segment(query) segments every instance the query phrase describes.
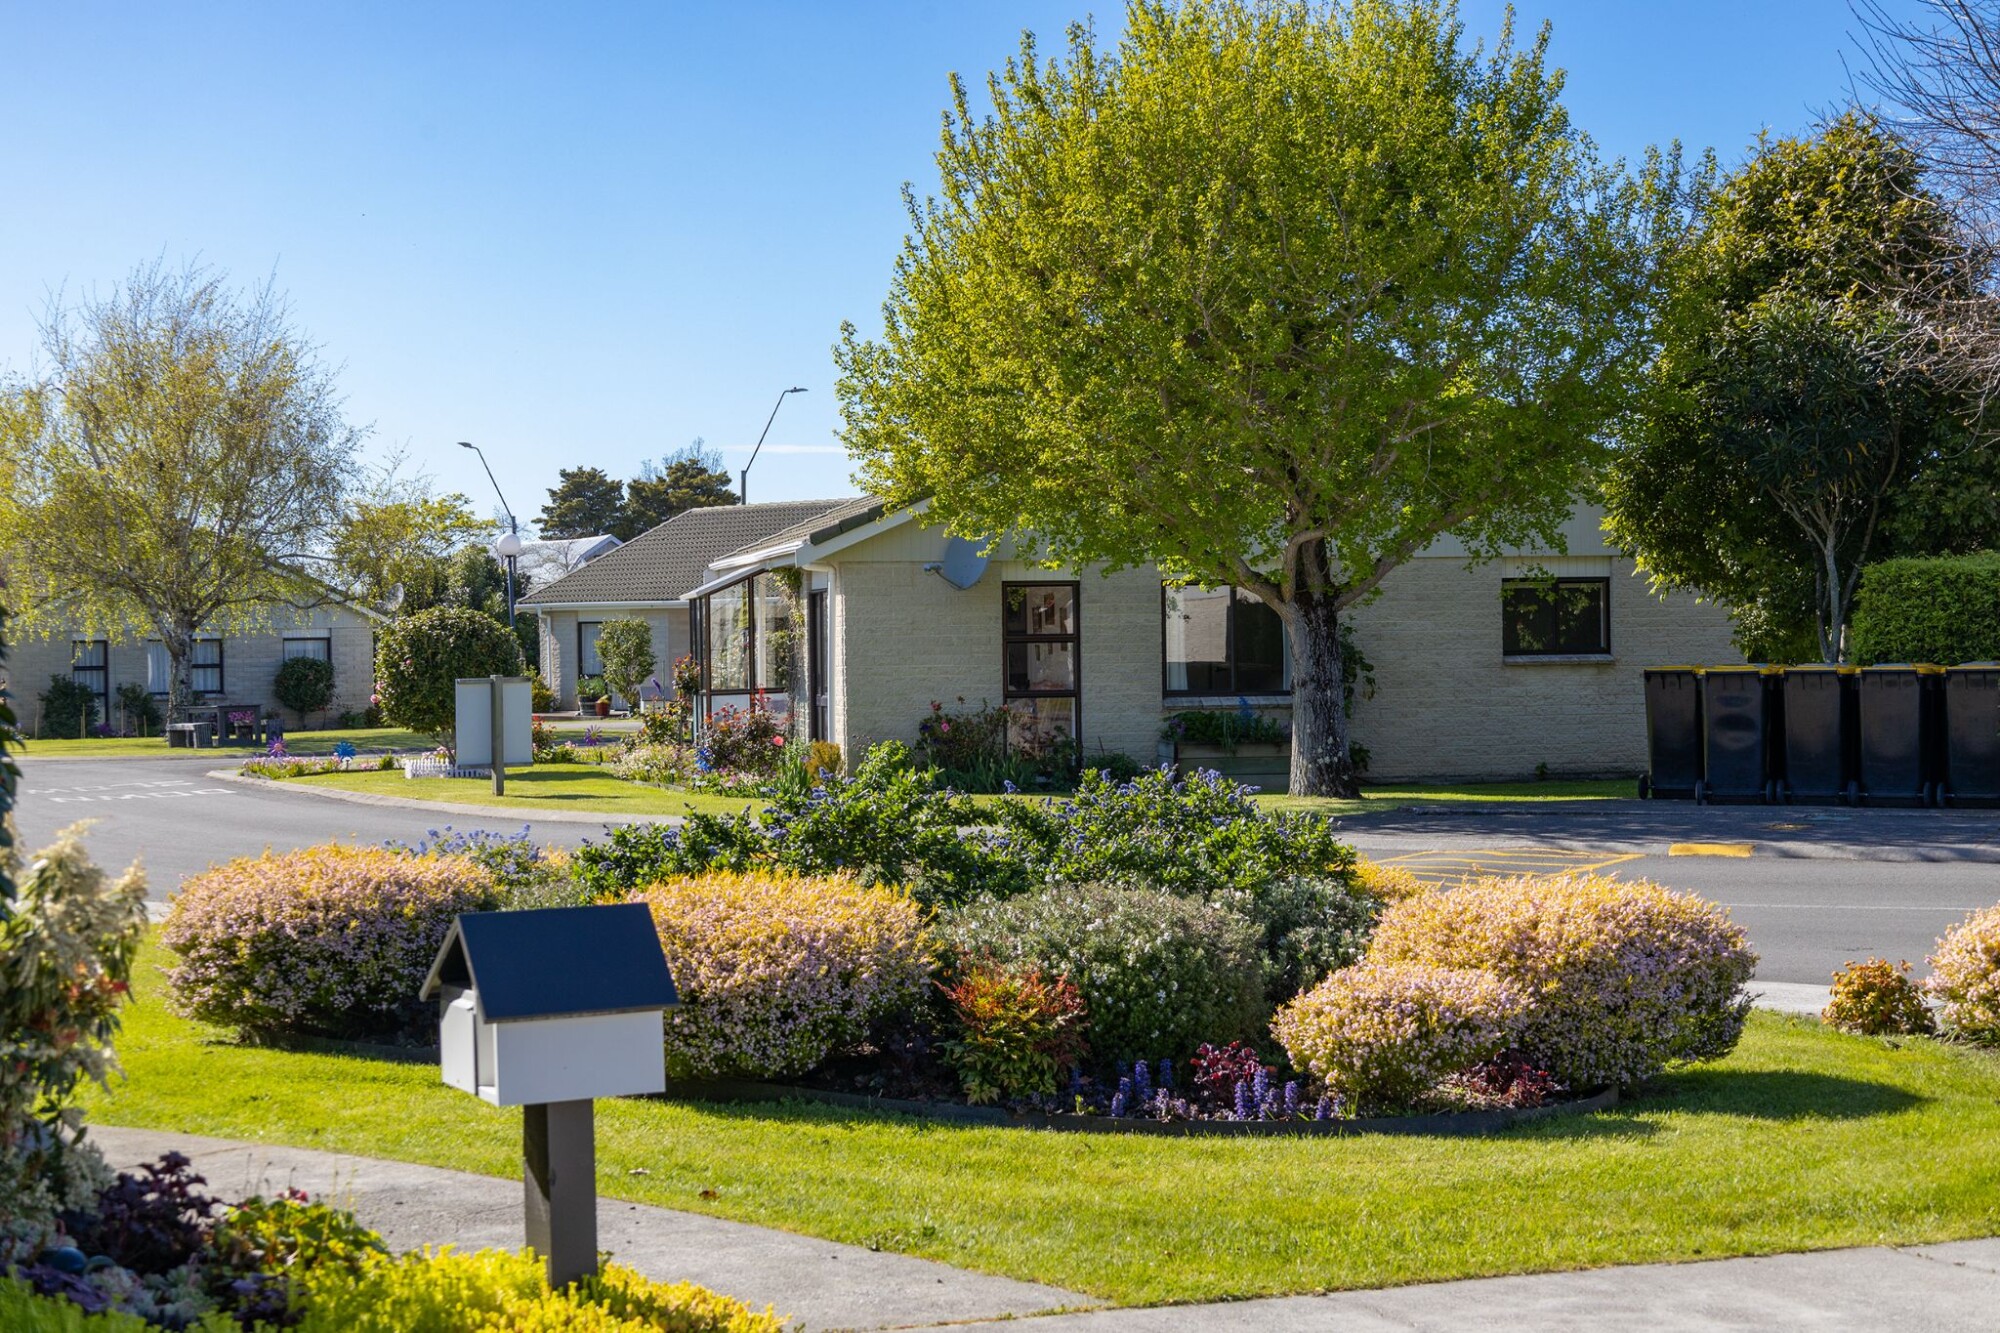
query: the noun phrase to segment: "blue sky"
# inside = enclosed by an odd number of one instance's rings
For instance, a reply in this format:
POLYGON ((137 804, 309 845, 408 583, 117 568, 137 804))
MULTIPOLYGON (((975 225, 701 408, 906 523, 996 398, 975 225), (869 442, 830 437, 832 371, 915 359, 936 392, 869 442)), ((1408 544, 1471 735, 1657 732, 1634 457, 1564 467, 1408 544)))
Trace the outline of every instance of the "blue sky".
MULTIPOLYGON (((0 182, 0 370, 31 367, 37 317, 53 291, 103 289, 144 259, 200 257, 246 283, 272 274, 340 374, 351 420, 372 424, 374 451, 397 447, 485 509, 492 492, 458 439, 481 443, 517 513, 533 515, 559 467, 593 463, 619 476, 700 436, 740 468, 780 389, 797 383, 751 476, 753 500, 851 493, 839 448, 830 349, 842 318, 873 329, 903 226, 899 185, 926 186, 951 70, 980 82, 1032 28, 1052 50, 1086 3, 1011 3, 255 4, 0 0, 0 182)), ((1761 128, 1792 132, 1843 98, 1855 24, 1842 0, 1531 0, 1519 10, 1524 27, 1549 18, 1573 116, 1614 156, 1672 138, 1736 161, 1761 128)), ((1499 0, 1463 0, 1471 35, 1497 30, 1499 0)), ((1123 6, 1097 4, 1100 31, 1114 32, 1123 6)))

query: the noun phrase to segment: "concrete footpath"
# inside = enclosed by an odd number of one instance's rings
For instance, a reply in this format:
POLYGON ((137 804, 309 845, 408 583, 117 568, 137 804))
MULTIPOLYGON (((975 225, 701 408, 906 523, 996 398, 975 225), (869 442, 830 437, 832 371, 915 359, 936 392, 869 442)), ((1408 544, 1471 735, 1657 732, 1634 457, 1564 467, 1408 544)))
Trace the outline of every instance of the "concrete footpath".
MULTIPOLYGON (((971 1328, 1033 1333, 1177 1333, 1202 1330, 1446 1333, 1492 1325, 1554 1333, 1584 1333, 1631 1324, 1661 1333, 1717 1333, 1724 1330, 1842 1330, 1871 1325, 1953 1333, 2000 1327, 2000 1238, 1901 1248, 1871 1248, 1682 1264, 1633 1266, 1206 1305, 1111 1310, 1078 1293, 665 1208, 602 1200, 599 1244, 618 1261, 660 1280, 688 1280, 789 1315, 808 1330, 971 1328)), ((518 1248, 522 1243, 522 1186, 516 1181, 303 1149, 99 1125, 90 1132, 116 1165, 129 1167, 174 1150, 190 1156, 214 1193, 225 1199, 295 1187, 350 1208, 399 1249, 430 1245, 518 1248)))

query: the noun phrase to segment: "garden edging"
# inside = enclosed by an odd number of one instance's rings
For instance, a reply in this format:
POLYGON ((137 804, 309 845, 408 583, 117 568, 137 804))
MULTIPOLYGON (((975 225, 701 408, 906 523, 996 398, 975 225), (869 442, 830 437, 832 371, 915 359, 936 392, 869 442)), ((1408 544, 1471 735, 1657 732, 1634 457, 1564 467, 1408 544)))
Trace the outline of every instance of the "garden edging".
POLYGON ((599 812, 591 814, 536 806, 499 806, 425 800, 302 785, 297 779, 252 778, 231 770, 215 770, 204 775, 210 778, 268 790, 281 790, 311 798, 327 799, 381 807, 416 809, 446 814, 543 822, 604 825, 650 823, 679 824, 681 815, 626 815, 599 812))

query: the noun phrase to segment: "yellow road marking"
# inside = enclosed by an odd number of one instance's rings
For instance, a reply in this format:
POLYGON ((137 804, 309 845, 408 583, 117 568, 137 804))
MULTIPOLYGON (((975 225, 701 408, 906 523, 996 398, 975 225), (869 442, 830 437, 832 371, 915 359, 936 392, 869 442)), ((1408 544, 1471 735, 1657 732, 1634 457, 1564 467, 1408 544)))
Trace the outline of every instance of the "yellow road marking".
POLYGON ((1746 858, 1751 856, 1754 844, 1744 842, 1740 843, 1673 843, 1668 850, 1669 857, 1692 856, 1746 858))
POLYGON ((1430 884, 1455 883, 1484 874, 1517 875, 1527 873, 1590 873, 1640 858, 1639 853, 1609 854, 1602 852, 1512 848, 1508 849, 1470 849, 1412 853, 1384 859, 1381 863, 1409 868, 1421 880, 1430 884))

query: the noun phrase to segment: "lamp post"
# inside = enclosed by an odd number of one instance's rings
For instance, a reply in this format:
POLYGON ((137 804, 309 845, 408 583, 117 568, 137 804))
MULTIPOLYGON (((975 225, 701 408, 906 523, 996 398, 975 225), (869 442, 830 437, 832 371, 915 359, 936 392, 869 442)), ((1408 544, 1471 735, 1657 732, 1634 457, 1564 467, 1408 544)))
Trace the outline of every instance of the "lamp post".
POLYGON ((781 392, 755 447, 751 456, 740 473, 741 480, 739 485, 740 503, 747 505, 747 479, 750 468, 753 464, 784 400, 788 395, 808 392, 804 387, 792 387, 781 392))
POLYGON ((516 561, 524 545, 518 534, 518 524, 485 459, 482 451, 474 443, 461 441, 459 446, 473 451, 478 456, 501 503, 509 525, 509 531, 501 535, 494 547, 496 553, 506 560, 506 594, 507 616, 510 629, 516 625, 516 561))

